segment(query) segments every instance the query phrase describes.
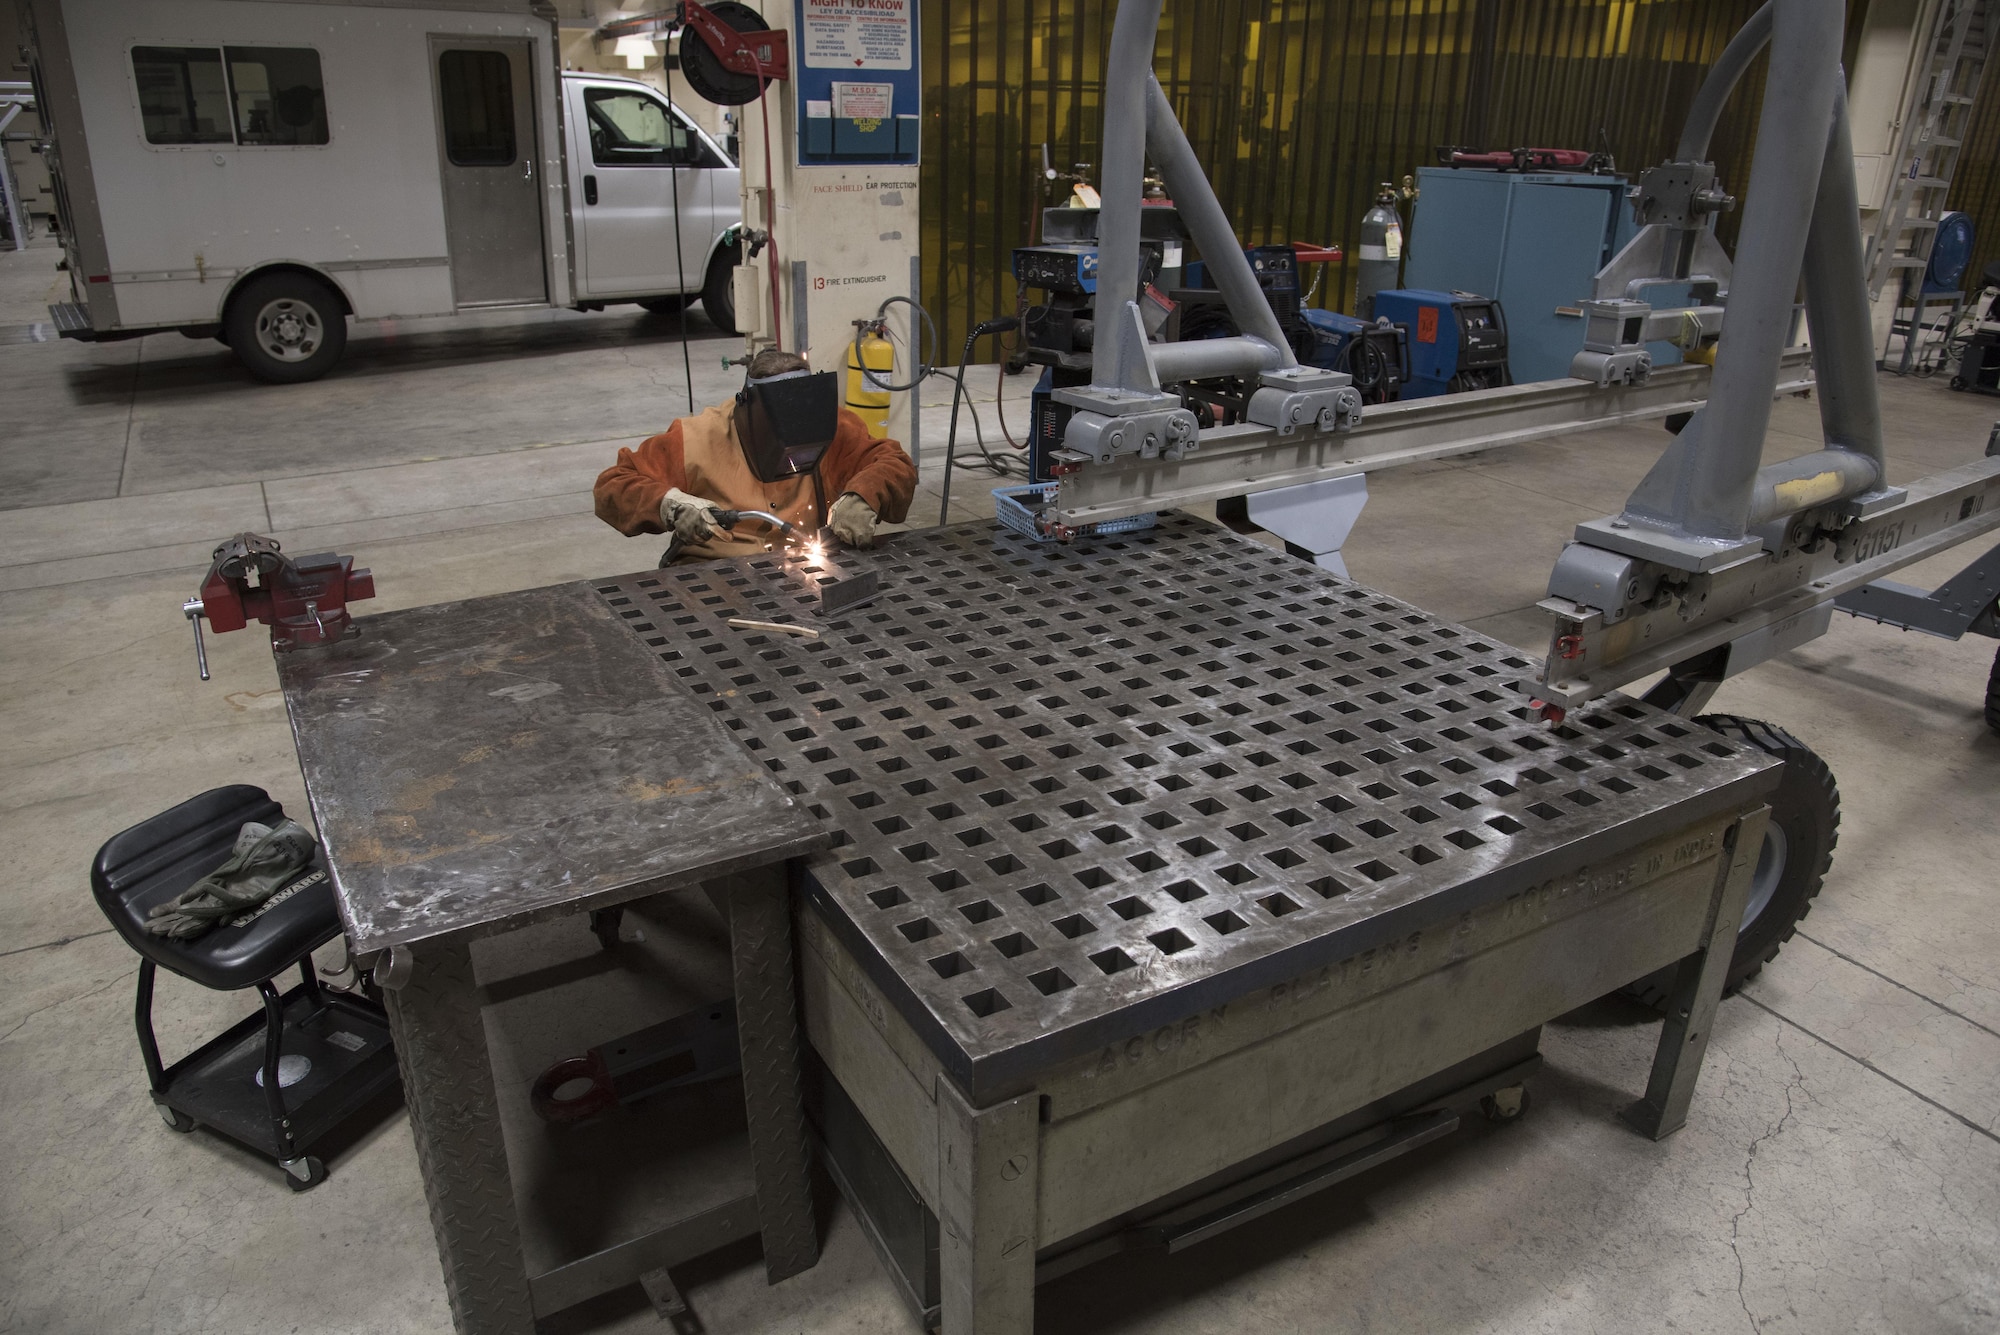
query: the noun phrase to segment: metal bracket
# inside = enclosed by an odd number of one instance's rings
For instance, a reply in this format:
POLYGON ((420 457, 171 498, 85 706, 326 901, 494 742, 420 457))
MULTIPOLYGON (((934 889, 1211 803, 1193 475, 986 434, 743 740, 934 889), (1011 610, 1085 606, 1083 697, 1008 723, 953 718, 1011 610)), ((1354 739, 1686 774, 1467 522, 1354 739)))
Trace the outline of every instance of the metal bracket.
POLYGON ((1082 410, 1072 416, 1065 430, 1064 447, 1101 465, 1120 455, 1135 455, 1145 459, 1161 458, 1178 459, 1198 448, 1200 428, 1194 413, 1178 406, 1169 410, 1113 416, 1082 410))
POLYGON ((1259 377, 1260 388, 1252 394, 1246 415, 1251 422, 1276 429, 1280 436, 1289 436, 1302 427, 1311 426, 1322 432, 1350 431, 1360 420, 1364 405, 1348 374, 1297 367, 1261 373, 1259 377))
POLYGON ((641 1274, 639 1282, 658 1317, 686 1335, 694 1335, 702 1330, 702 1326, 691 1310, 667 1268, 661 1267, 641 1274))

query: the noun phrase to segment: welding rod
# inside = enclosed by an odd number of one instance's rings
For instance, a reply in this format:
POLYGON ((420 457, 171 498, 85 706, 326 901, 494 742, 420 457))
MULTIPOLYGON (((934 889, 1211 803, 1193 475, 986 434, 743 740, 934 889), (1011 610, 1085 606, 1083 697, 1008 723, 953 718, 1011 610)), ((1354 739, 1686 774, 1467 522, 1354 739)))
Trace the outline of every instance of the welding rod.
POLYGON ((769 622, 733 617, 726 621, 731 628, 742 630, 776 633, 809 638, 820 638, 820 630, 805 626, 785 623, 769 622))

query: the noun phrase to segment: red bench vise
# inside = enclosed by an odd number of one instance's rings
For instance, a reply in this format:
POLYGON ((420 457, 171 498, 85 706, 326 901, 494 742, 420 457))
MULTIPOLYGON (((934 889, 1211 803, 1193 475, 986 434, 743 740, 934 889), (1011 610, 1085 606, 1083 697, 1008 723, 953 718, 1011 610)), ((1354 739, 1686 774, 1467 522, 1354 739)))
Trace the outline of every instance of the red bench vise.
POLYGON ((348 611, 348 604, 376 596, 371 571, 353 568, 354 557, 324 553, 293 559, 285 556, 276 540, 245 531, 217 546, 198 595, 184 603, 182 611, 193 627, 200 679, 210 680, 201 627, 204 616, 217 634, 242 629, 253 619, 269 625, 274 653, 326 643, 359 633, 348 611))

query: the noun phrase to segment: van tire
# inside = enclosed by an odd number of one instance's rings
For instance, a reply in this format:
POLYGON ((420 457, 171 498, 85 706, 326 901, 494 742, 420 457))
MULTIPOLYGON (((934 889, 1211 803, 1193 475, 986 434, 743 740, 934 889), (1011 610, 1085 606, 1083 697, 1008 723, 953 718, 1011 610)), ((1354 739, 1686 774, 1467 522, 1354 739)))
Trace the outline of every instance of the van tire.
POLYGON ((253 375, 269 383, 301 383, 322 377, 342 356, 347 338, 346 313, 340 297, 320 280, 300 273, 278 272, 254 278, 234 295, 223 324, 227 343, 253 375))
POLYGON ((740 247, 731 246, 719 250, 710 261, 701 297, 704 312, 720 333, 727 335, 738 335, 733 290, 733 271, 740 262, 740 247))

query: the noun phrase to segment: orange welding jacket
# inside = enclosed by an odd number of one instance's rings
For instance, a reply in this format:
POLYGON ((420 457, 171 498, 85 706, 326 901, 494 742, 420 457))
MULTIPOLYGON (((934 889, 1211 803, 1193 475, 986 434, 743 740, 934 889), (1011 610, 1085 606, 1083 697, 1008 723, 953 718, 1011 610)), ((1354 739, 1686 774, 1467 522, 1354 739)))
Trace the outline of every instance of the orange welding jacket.
MULTIPOLYGON (((766 510, 811 533, 825 523, 811 472, 767 484, 753 474, 736 434, 733 399, 674 422, 666 432, 647 438, 636 451, 621 447, 616 463, 599 475, 594 490, 597 517, 629 536, 663 532, 658 508, 670 488, 716 502, 721 508, 766 510)), ((835 438, 816 468, 825 505, 852 491, 887 524, 905 519, 916 482, 915 466, 896 440, 874 438, 860 417, 842 407, 835 438)), ((699 558, 744 556, 762 552, 778 535, 754 520, 676 554, 699 558)))

